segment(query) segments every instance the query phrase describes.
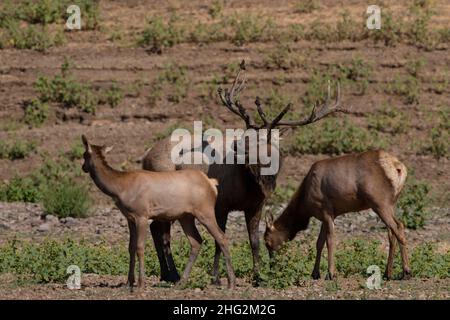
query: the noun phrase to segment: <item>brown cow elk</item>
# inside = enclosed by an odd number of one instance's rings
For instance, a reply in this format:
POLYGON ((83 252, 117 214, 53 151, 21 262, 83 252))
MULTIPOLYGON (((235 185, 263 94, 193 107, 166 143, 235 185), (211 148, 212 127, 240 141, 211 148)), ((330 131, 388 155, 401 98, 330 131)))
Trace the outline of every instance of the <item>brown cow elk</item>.
POLYGON ((191 253, 180 282, 182 284, 188 279, 190 272, 200 250, 202 239, 195 225, 195 218, 203 224, 219 245, 225 257, 228 275, 229 287, 235 287, 235 277, 231 263, 227 241, 224 234, 217 224, 214 209, 217 196, 217 180, 208 178, 203 172, 196 170, 187 170, 172 172, 152 172, 141 170, 124 172, 116 170, 109 166, 105 159, 104 154, 107 149, 103 147, 89 144, 87 139, 83 134, 82 139, 85 147, 83 171, 89 174, 99 189, 113 199, 121 212, 127 219, 130 233, 129 250, 130 257, 128 283, 132 288, 135 281, 134 271, 136 253, 139 260, 139 271, 138 288, 143 287, 145 275, 144 268, 144 249, 149 219, 162 219, 166 221, 178 220, 182 227, 191 245, 191 253))
POLYGON ((378 215, 388 228, 389 252, 385 275, 388 279, 392 277, 393 262, 395 247, 395 239, 397 239, 400 246, 403 268, 403 277, 410 277, 410 272, 403 224, 395 216, 395 204, 404 185, 407 175, 407 169, 397 158, 381 150, 376 150, 318 161, 314 163, 297 191, 275 223, 271 214, 267 215, 267 226, 264 238, 269 253, 279 249, 284 242, 292 240, 299 231, 307 229, 311 216, 319 219, 322 223, 316 246, 317 254, 312 276, 315 280, 320 278, 320 264, 321 254, 325 241, 328 249, 328 279, 332 279, 335 275, 334 252, 335 247, 334 243, 335 233, 334 219, 340 215, 350 212, 354 212, 371 208, 378 215))
MULTIPOLYGON (((219 183, 216 207, 216 216, 219 227, 225 231, 229 211, 243 211, 244 213, 252 251, 254 279, 258 280, 259 268, 259 224, 261 216, 261 210, 265 201, 275 188, 277 175, 260 175, 260 164, 220 164, 216 163, 201 166, 189 165, 175 166, 171 160, 171 153, 174 143, 168 138, 159 142, 145 154, 143 161, 143 169, 157 171, 171 171, 194 167, 200 169, 210 177, 217 179, 219 183)), ((246 129, 267 129, 269 137, 272 129, 283 127, 293 127, 306 125, 317 121, 335 112, 344 112, 348 111, 339 106, 340 98, 339 85, 337 91, 336 104, 330 105, 330 86, 328 92, 328 97, 325 104, 318 108, 314 108, 309 116, 304 119, 296 121, 282 121, 282 119, 292 106, 288 104, 273 120, 268 120, 261 106, 260 98, 255 98, 256 109, 262 124, 258 125, 236 97, 242 91, 245 81, 241 75, 245 67, 243 61, 230 89, 218 90, 220 100, 227 109, 244 120, 246 129)), ((155 220, 150 226, 161 267, 161 280, 176 281, 179 277, 171 255, 170 246, 170 223, 155 220)), ((212 272, 215 283, 219 283, 219 266, 220 252, 219 247, 216 243, 216 250, 212 272)))

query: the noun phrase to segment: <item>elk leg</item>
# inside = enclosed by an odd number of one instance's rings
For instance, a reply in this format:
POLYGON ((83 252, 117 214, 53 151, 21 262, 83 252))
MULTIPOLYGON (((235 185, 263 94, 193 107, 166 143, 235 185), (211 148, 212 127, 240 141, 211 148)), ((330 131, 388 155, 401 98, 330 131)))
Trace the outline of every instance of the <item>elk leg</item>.
POLYGON ((129 248, 129 253, 130 257, 129 266, 128 279, 127 286, 128 284, 132 290, 132 288, 135 282, 135 267, 136 249, 137 245, 136 240, 137 240, 136 233, 136 226, 134 222, 130 220, 126 220, 128 221, 129 233, 130 233, 129 248))
POLYGON ((403 224, 395 218, 394 209, 392 206, 386 206, 374 208, 374 211, 378 214, 381 219, 392 232, 395 236, 399 244, 402 261, 403 270, 403 274, 402 278, 408 279, 411 274, 409 266, 408 254, 407 253, 406 237, 405 237, 403 224))
POLYGON ((258 286, 259 278, 259 266, 260 262, 259 249, 259 226, 261 215, 262 210, 258 210, 255 212, 245 212, 246 224, 249 236, 250 244, 252 250, 253 264, 253 272, 254 284, 258 286))
POLYGON ((177 282, 180 278, 175 265, 171 251, 170 246, 170 234, 171 224, 170 222, 154 220, 150 225, 150 229, 154 243, 158 258, 160 266, 161 276, 160 280, 170 282, 177 282))
POLYGON ((403 272, 402 279, 403 279, 407 280, 411 278, 411 271, 409 265, 409 260, 407 251, 407 247, 406 238, 404 232, 404 226, 402 222, 400 222, 393 214, 393 218, 396 224, 398 229, 399 237, 397 237, 399 244, 401 255, 402 260, 403 272))
POLYGON ((322 251, 325 243, 326 235, 326 226, 324 222, 323 224, 322 222, 320 231, 316 244, 316 258, 314 268, 312 274, 312 278, 315 280, 320 279, 320 264, 322 251))
POLYGON ((145 284, 145 267, 144 260, 145 242, 147 231, 148 225, 148 221, 146 217, 141 217, 136 219, 137 237, 137 254, 139 261, 139 269, 138 288, 143 288, 145 284))
POLYGON ((189 241, 191 246, 191 250, 190 255, 181 279, 178 284, 179 285, 185 284, 188 279, 194 264, 200 251, 201 246, 202 242, 202 239, 195 225, 195 221, 193 215, 187 215, 178 220, 179 221, 189 241))
POLYGON ((208 215, 204 215, 200 214, 196 215, 200 222, 206 227, 208 231, 219 245, 225 259, 227 271, 228 281, 228 288, 235 288, 236 284, 236 279, 233 268, 231 262, 231 257, 228 248, 228 242, 223 231, 219 227, 213 214, 208 215))
MULTIPOLYGON (((213 279, 212 280, 212 284, 216 285, 220 285, 220 276, 219 267, 221 251, 220 246, 216 240, 215 245, 215 252, 213 266, 211 274, 213 279)), ((228 215, 228 212, 217 211, 219 212, 216 216, 217 223, 220 228, 223 232, 225 232, 228 215)))
POLYGON ((326 279, 329 280, 333 280, 335 276, 334 252, 334 243, 335 237, 334 222, 331 216, 327 215, 326 214, 324 223, 326 224, 326 241, 328 252, 328 273, 326 279))
POLYGON ((388 229, 389 249, 388 259, 385 272, 383 277, 387 280, 390 280, 392 277, 393 269, 393 265, 395 254, 395 250, 396 242, 395 237, 391 229, 387 228, 388 229))

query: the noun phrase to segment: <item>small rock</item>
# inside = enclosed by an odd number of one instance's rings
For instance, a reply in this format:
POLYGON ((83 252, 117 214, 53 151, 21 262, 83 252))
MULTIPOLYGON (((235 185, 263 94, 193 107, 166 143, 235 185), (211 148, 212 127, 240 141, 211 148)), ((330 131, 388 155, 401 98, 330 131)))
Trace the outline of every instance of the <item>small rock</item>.
POLYGON ((202 290, 199 288, 195 288, 194 291, 196 293, 200 293, 202 290))
POLYGON ((7 230, 11 228, 6 224, 4 223, 0 223, 0 230, 7 230))
POLYGON ((50 231, 51 227, 51 224, 47 222, 42 224, 38 227, 37 231, 38 230, 40 232, 46 232, 50 231))
POLYGON ((76 226, 78 223, 77 219, 70 217, 66 217, 68 218, 61 219, 61 222, 67 226, 69 227, 76 226))
POLYGON ((45 217, 45 221, 51 223, 58 223, 59 221, 59 220, 56 216, 52 215, 46 215, 45 217))

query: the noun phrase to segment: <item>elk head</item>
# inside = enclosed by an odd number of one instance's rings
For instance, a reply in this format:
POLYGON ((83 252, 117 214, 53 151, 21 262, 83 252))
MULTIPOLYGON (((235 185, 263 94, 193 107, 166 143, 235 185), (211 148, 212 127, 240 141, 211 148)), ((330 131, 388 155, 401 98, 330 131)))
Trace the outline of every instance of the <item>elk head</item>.
POLYGON ((87 173, 92 171, 94 167, 94 157, 98 157, 103 158, 103 155, 111 151, 113 147, 109 146, 103 146, 91 145, 88 141, 87 137, 83 134, 82 137, 82 141, 85 148, 85 153, 84 151, 83 157, 84 161, 82 166, 82 170, 87 173))
MULTIPOLYGON (((348 113, 348 110, 340 107, 340 88, 338 83, 337 87, 336 102, 330 106, 330 100, 331 92, 330 83, 328 86, 328 94, 325 103, 318 108, 315 104, 310 115, 304 119, 292 121, 282 121, 283 117, 291 110, 293 104, 288 104, 274 119, 269 120, 264 112, 260 98, 256 97, 255 101, 256 109, 262 124, 258 125, 236 97, 243 90, 245 82, 245 78, 241 78, 242 73, 245 69, 245 61, 243 60, 240 65, 239 70, 234 80, 230 89, 225 89, 219 88, 218 93, 222 103, 226 108, 244 120, 246 128, 246 132, 253 129, 257 132, 259 137, 257 146, 258 150, 258 155, 261 155, 260 148, 264 148, 265 154, 270 156, 271 160, 275 158, 278 162, 278 166, 275 174, 261 174, 262 170, 267 164, 258 157, 257 162, 253 164, 246 158, 245 164, 251 174, 262 188, 263 193, 267 196, 273 191, 276 185, 276 178, 281 162, 278 145, 279 139, 279 132, 274 135, 274 129, 280 129, 284 131, 289 128, 293 128, 303 126, 317 121, 333 113, 338 112, 348 113), (265 138, 260 136, 265 134, 265 138), (273 151, 277 155, 274 157, 273 151)), ((243 144, 247 155, 248 144, 242 139, 236 144, 243 144)))
POLYGON ((267 211, 265 216, 266 220, 266 230, 264 236, 264 240, 271 259, 273 256, 273 252, 279 250, 282 244, 287 241, 287 234, 276 229, 274 225, 274 219, 272 214, 267 211))

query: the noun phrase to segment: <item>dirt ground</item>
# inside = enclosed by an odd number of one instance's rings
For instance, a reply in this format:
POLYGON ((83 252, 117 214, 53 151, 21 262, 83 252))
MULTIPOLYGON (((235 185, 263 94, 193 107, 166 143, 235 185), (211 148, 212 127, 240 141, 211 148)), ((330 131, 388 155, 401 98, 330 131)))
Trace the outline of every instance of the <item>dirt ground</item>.
MULTIPOLYGON (((143 29, 147 17, 155 14, 168 17, 174 5, 180 14, 189 15, 197 20, 208 19, 206 1, 134 1, 101 1, 102 26, 100 30, 67 34, 68 41, 61 47, 52 48, 45 53, 28 50, 0 49, 0 140, 11 141, 22 139, 36 142, 38 151, 21 160, 0 159, 0 180, 9 180, 16 174, 27 174, 42 164, 43 153, 55 159, 61 151, 67 151, 84 133, 97 144, 113 144, 114 148, 108 158, 113 167, 140 168, 139 160, 158 133, 178 122, 190 127, 195 119, 211 119, 221 128, 243 127, 243 123, 221 105, 217 98, 204 101, 201 93, 206 82, 224 74, 227 65, 246 59, 248 85, 240 97, 244 105, 252 109, 255 96, 267 94, 275 88, 292 98, 295 110, 302 110, 301 98, 311 76, 305 67, 323 67, 336 63, 344 63, 358 57, 370 62, 373 69, 365 96, 351 91, 343 92, 343 100, 358 113, 346 116, 351 123, 367 127, 368 115, 386 104, 394 105, 407 113, 411 126, 407 132, 394 136, 386 149, 400 158, 418 179, 425 179, 431 186, 435 202, 432 216, 425 229, 407 232, 407 239, 414 245, 432 241, 444 252, 450 248, 450 166, 448 158, 437 159, 430 155, 417 155, 415 143, 424 140, 439 120, 439 107, 450 103, 448 88, 441 94, 432 91, 433 79, 449 79, 450 54, 448 43, 437 50, 427 51, 403 44, 391 47, 365 42, 322 43, 303 41, 289 43, 290 48, 306 63, 288 70, 265 68, 264 60, 268 53, 279 47, 280 43, 274 41, 253 43, 238 47, 226 42, 199 45, 192 43, 180 44, 165 50, 162 55, 150 54, 143 48, 136 47, 131 40, 143 29), (38 96, 33 85, 39 75, 58 74, 65 57, 70 57, 74 65, 73 73, 76 78, 97 88, 106 88, 114 81, 125 90, 125 97, 118 107, 99 106, 94 116, 54 106, 46 123, 41 128, 30 128, 23 123, 24 103, 38 96), (178 104, 163 100, 150 107, 148 100, 152 82, 168 63, 175 62, 185 67, 189 76, 188 95, 178 104), (406 105, 401 97, 386 94, 383 88, 398 74, 405 74, 408 60, 423 58, 426 64, 420 76, 421 84, 420 104, 406 105), (126 90, 137 81, 142 81, 143 85, 137 94, 127 94, 126 90), (111 40, 112 32, 121 32, 123 40, 111 40)), ((17 286, 10 275, 0 275, 0 299, 271 299, 397 299, 411 299, 450 298, 450 279, 417 279, 387 282, 381 290, 367 290, 364 285, 365 279, 357 276, 338 280, 339 290, 330 288, 325 281, 306 281, 302 286, 283 290, 256 288, 241 280, 235 292, 210 286, 204 290, 176 290, 158 285, 158 278, 150 277, 144 292, 131 294, 120 285, 126 277, 84 275, 82 290, 72 291, 58 284, 17 286)), ((76 238, 105 239, 111 243, 127 240, 128 234, 127 222, 105 197, 91 184, 91 193, 98 206, 91 217, 84 219, 61 220, 44 217, 42 209, 38 204, 0 203, 0 244, 14 236, 25 239, 72 236, 76 238)), ((297 21, 307 22, 316 19, 329 22, 340 18, 339 12, 345 8, 359 18, 365 10, 366 2, 361 0, 345 2, 321 1, 320 9, 305 15, 293 14, 293 1, 227 1, 225 12, 249 12, 272 16, 275 22, 281 25, 297 21)), ((337 223, 339 241, 356 236, 378 239, 387 246, 387 234, 378 218, 370 211, 358 215, 342 217, 337 223)), ((304 155, 300 157, 286 156, 279 177, 279 183, 284 184, 289 180, 299 182, 314 162, 329 155, 304 155)), ((235 239, 245 239, 247 235, 242 213, 233 213, 228 224, 228 233, 235 239)), ((450 25, 450 4, 445 1, 435 1, 440 8, 432 21, 434 26, 450 25)), ((318 223, 313 223, 312 228, 300 237, 318 233, 318 223)), ((406 2, 399 1, 392 9, 400 11, 406 2)), ((178 224, 173 232, 176 237, 182 235, 178 224)))

